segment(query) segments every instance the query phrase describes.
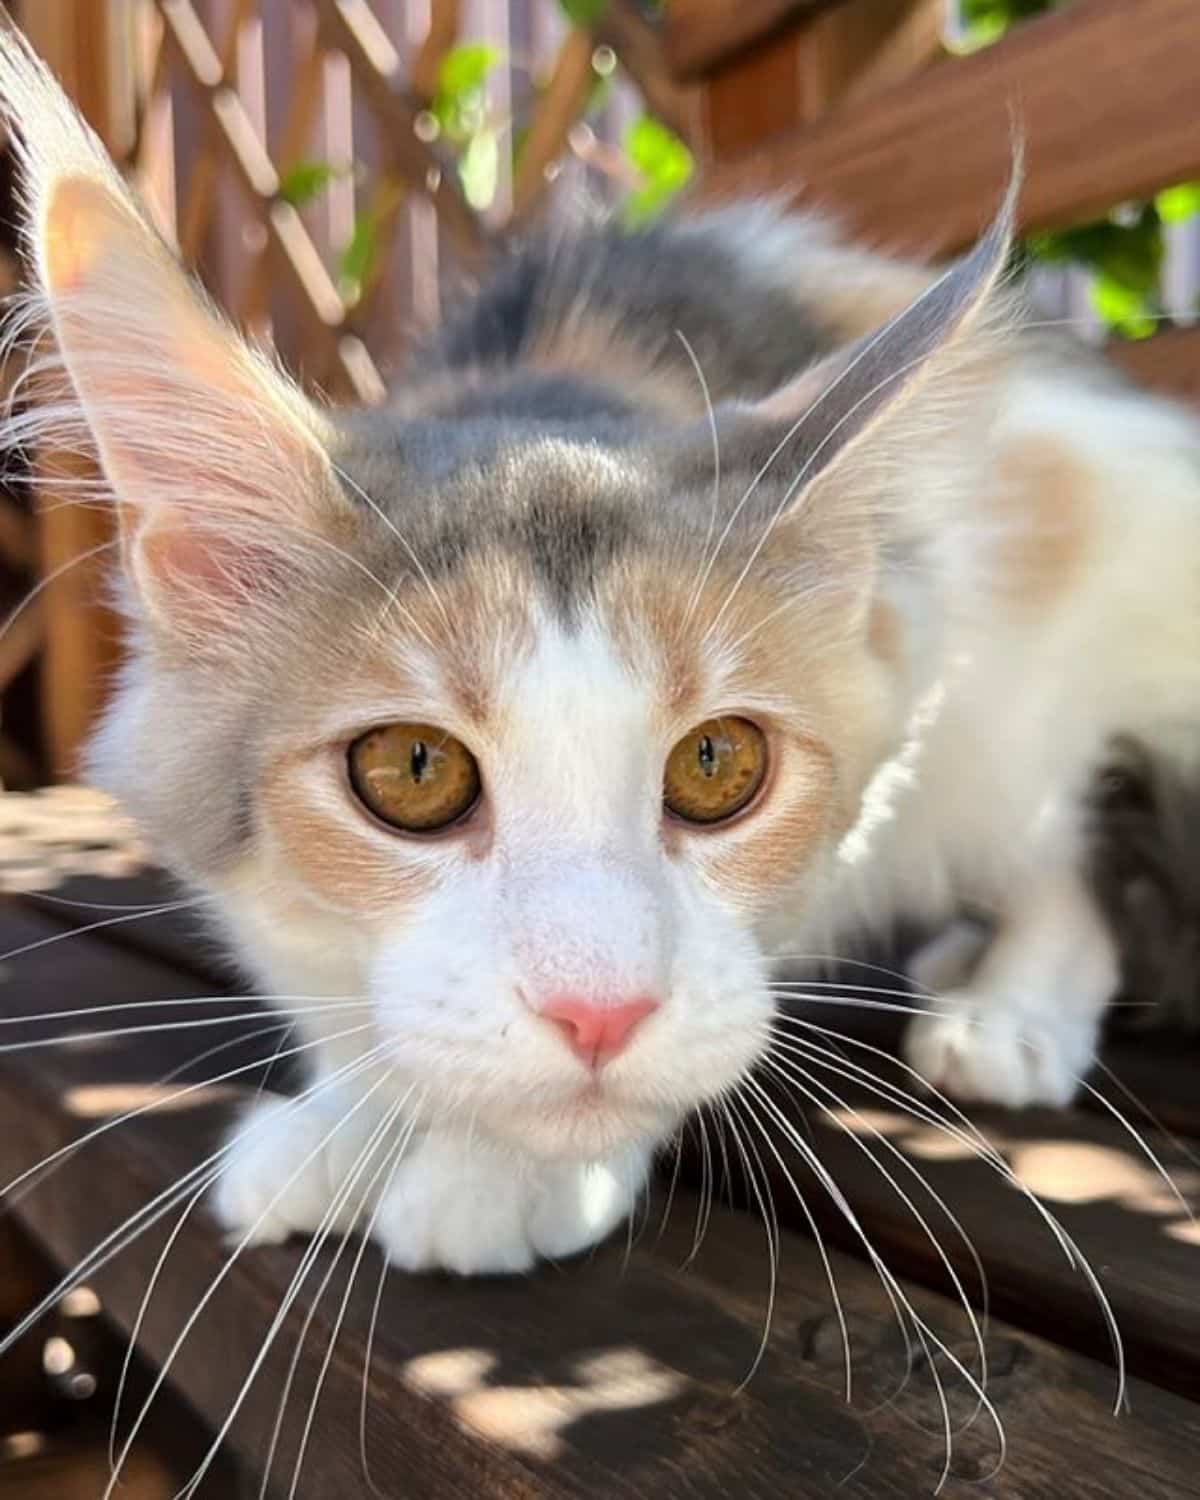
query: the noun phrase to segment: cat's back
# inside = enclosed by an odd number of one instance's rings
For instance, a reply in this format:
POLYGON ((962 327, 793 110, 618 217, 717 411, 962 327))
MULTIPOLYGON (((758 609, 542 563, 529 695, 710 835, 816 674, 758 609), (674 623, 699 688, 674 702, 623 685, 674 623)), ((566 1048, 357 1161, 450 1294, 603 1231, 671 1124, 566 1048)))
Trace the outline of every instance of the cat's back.
POLYGON ((632 232, 611 224, 528 243, 485 276, 482 290, 448 321, 418 359, 406 385, 412 391, 437 376, 452 383, 517 372, 606 385, 630 401, 690 414, 716 401, 764 397, 811 364, 885 322, 927 283, 932 273, 842 244, 820 218, 784 214, 768 202, 748 202, 729 209, 687 216, 632 232))

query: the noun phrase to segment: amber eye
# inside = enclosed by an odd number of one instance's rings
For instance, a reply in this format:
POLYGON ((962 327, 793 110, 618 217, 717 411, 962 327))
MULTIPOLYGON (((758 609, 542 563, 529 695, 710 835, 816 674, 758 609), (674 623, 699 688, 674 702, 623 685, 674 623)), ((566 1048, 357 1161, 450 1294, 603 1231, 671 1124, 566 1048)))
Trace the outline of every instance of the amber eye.
POLYGON ((480 794, 480 775, 475 759, 462 743, 444 731, 426 724, 394 724, 371 730, 354 741, 349 748, 349 774, 354 791, 366 807, 381 821, 402 830, 417 833, 438 831, 459 819, 473 807, 480 794))
POLYGON ((668 756, 664 776, 664 799, 667 809, 676 816, 692 823, 709 824, 728 819, 747 805, 761 786, 766 768, 766 740, 761 730, 747 719, 732 716, 706 720, 677 743, 668 756))

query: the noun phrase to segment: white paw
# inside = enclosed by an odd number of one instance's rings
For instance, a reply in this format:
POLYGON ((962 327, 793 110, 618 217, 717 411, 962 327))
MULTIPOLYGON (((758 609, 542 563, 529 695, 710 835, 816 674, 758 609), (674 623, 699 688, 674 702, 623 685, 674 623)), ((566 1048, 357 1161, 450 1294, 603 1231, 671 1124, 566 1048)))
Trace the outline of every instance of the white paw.
POLYGON ((567 1257, 600 1241, 630 1213, 644 1182, 651 1153, 649 1148, 636 1147, 606 1162, 549 1163, 518 1156, 485 1142, 433 1132, 413 1146, 389 1183, 374 1224, 374 1233, 394 1265, 411 1271, 441 1269, 464 1275, 510 1273, 528 1270, 538 1259, 567 1257))
POLYGON ((277 1097, 259 1101, 238 1123, 231 1134, 233 1143, 225 1167, 212 1192, 214 1212, 233 1241, 255 1244, 281 1243, 295 1233, 310 1233, 319 1227, 349 1229, 361 1211, 366 1174, 344 1197, 338 1211, 326 1223, 326 1217, 352 1171, 374 1123, 364 1108, 351 1115, 348 1101, 323 1095, 305 1103, 277 1097))
POLYGON ((942 994, 928 1006, 931 1012, 911 1020, 904 1039, 904 1057, 927 1084, 960 1100, 992 1103, 1015 1109, 1040 1104, 1063 1106, 1071 1101, 1094 1058, 1098 1026, 1096 1018, 1054 1012, 1035 1019, 1017 1006, 999 1004, 994 996, 981 997, 966 990, 942 994))

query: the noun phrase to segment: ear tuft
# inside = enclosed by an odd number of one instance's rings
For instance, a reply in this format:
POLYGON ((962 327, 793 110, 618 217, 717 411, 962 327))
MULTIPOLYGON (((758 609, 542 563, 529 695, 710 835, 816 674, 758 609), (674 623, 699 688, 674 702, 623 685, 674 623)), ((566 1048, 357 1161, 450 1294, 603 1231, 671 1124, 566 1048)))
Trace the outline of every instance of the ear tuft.
MULTIPOLYGON (((246 344, 208 304, 145 218, 99 144, 19 33, 0 29, 0 112, 17 133, 28 211, 26 242, 55 349, 38 362, 38 374, 55 389, 55 398, 8 419, 8 441, 46 440, 95 453, 119 513, 126 570, 149 621, 216 646, 231 603, 251 599, 256 578, 268 587, 337 521, 347 506, 331 474, 326 421, 285 376, 246 344)), ((10 324, 9 339, 20 336, 31 320, 27 311, 10 324)))
POLYGON ((810 369, 754 408, 755 415, 774 425, 789 424, 779 440, 786 445, 797 439, 802 446, 805 487, 841 464, 875 426, 916 394, 941 363, 940 357, 958 349, 985 320, 1006 270, 1012 244, 1020 172, 1015 168, 998 215, 970 252, 945 270, 916 299, 879 329, 810 369))

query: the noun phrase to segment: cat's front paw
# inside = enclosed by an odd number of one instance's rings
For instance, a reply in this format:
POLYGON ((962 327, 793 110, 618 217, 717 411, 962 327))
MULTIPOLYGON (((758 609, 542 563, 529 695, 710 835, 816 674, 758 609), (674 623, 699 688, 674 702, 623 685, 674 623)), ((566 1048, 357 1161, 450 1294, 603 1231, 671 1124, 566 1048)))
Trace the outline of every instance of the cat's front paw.
POLYGON ((603 1162, 547 1162, 529 1159, 483 1141, 434 1132, 414 1143, 392 1177, 375 1218, 373 1232, 393 1264, 411 1271, 442 1269, 464 1275, 513 1273, 528 1270, 538 1259, 567 1257, 602 1240, 631 1212, 644 1183, 651 1154, 650 1147, 637 1146, 603 1162))
POLYGON ((965 990, 948 992, 927 1003, 930 1011, 911 1020, 903 1043, 906 1060, 927 1084, 961 1101, 998 1104, 1013 1109, 1036 1105, 1066 1106, 1072 1100, 1095 1055, 1098 1023, 1094 1017, 1073 1015, 1048 1004, 1046 1014, 1035 1018, 1022 1008, 965 990))
POLYGON ((275 1098, 262 1099, 245 1114, 231 1134, 227 1159, 213 1190, 211 1206, 231 1239, 250 1245, 281 1243, 294 1234, 307 1234, 319 1229, 348 1229, 363 1210, 362 1190, 338 1193, 354 1169, 371 1122, 344 1099, 320 1096, 310 1101, 275 1098))

